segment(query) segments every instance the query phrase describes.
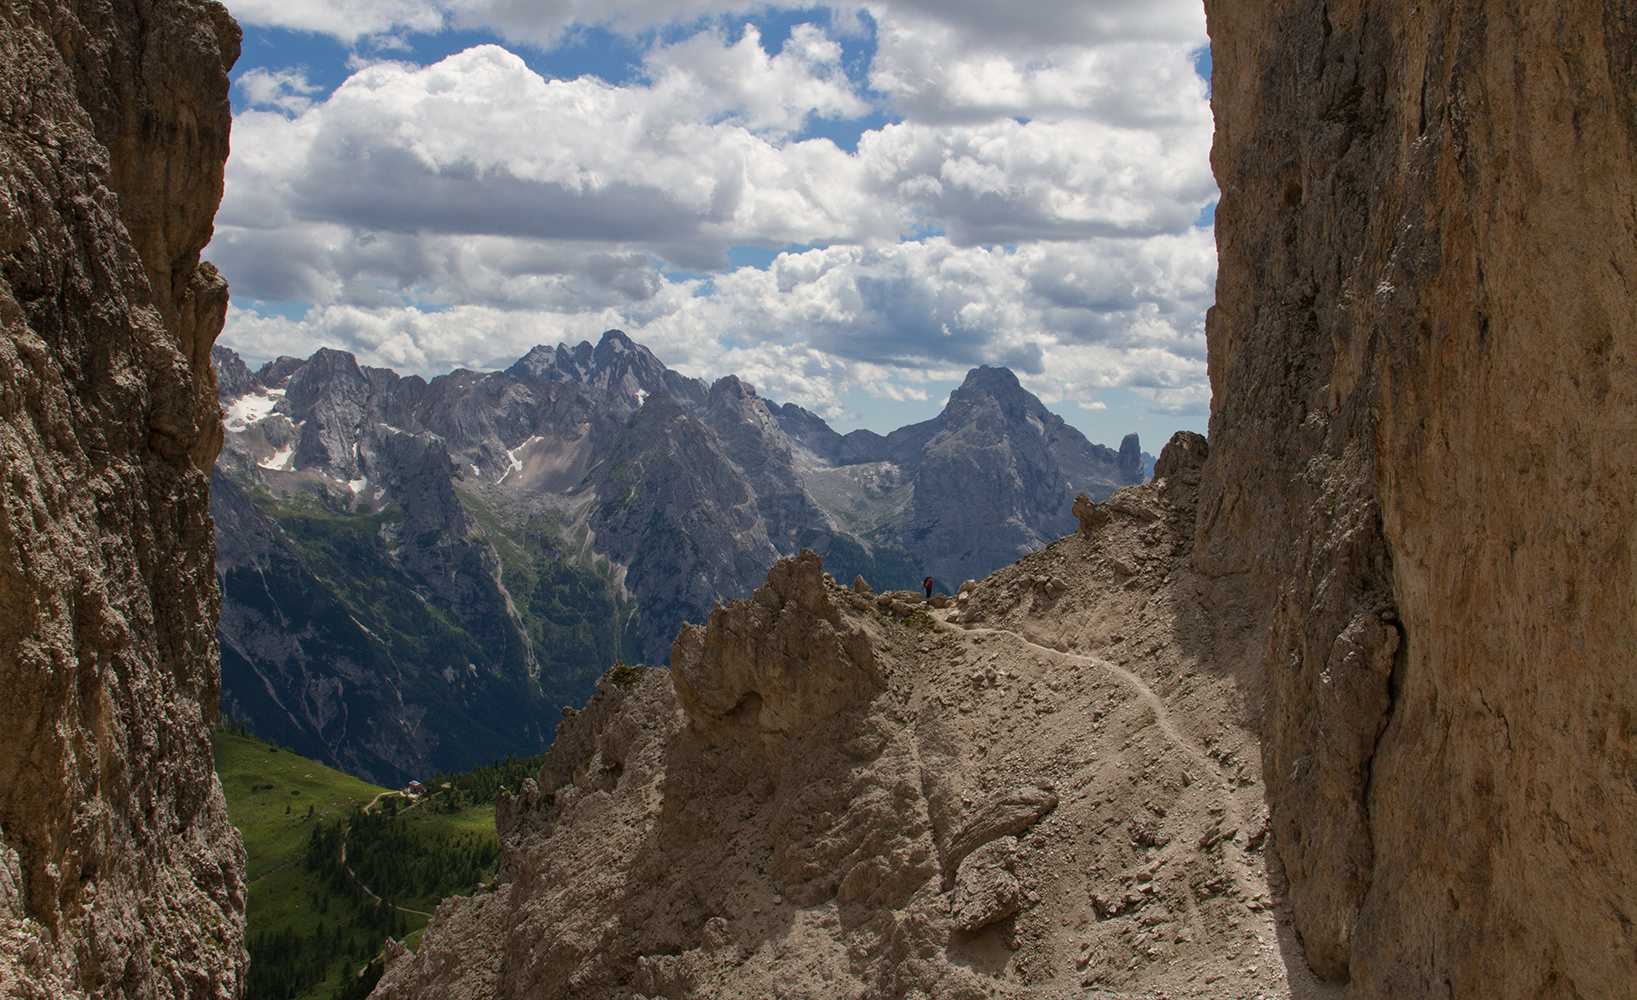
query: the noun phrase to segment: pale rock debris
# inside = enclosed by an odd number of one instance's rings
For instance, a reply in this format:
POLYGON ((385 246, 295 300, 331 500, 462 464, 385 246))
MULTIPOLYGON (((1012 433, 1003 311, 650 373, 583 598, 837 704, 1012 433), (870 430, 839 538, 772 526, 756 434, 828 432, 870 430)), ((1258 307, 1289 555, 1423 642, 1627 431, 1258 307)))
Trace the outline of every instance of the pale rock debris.
POLYGON ((623 690, 604 680, 586 710, 564 720, 545 767, 496 810, 504 857, 495 891, 445 901, 415 955, 396 954, 377 991, 380 998, 825 998, 1121 996, 1326 997, 1289 929, 1280 880, 1257 840, 1239 835, 1264 815, 1250 681, 1213 659, 1218 636, 1194 595, 1209 584, 1189 568, 1199 461, 1172 459, 1173 473, 1137 498, 1158 520, 1115 514, 1094 533, 1078 532, 967 588, 958 607, 937 610, 892 593, 877 603, 827 581, 811 553, 778 564, 754 599, 732 602, 677 638, 670 673, 653 669, 623 690), (1108 558, 1147 552, 1135 577, 1115 574, 1108 558))

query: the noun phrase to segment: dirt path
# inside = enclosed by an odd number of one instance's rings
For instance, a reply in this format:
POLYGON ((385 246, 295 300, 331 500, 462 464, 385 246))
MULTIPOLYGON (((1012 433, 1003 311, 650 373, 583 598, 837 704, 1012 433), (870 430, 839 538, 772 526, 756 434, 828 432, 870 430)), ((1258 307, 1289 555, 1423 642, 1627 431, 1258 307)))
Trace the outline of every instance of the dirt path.
MULTIPOLYGON (((1007 760, 1014 768, 1042 768, 1057 759, 1059 794, 1067 772, 1067 812, 1058 829, 1096 831, 1054 846, 1048 831, 1034 875, 1041 886, 1053 885, 1053 871, 1075 872, 1071 888, 1043 896, 1035 933, 1072 939, 1086 974, 1077 985, 1108 997, 1166 996, 1222 1000, 1340 1000, 1347 988, 1314 977, 1295 931, 1277 855, 1271 848, 1255 720, 1256 681, 1222 667, 1242 639, 1231 624, 1195 615, 1192 599, 1204 586, 1188 569, 1192 517, 1167 516, 1176 499, 1193 500, 1189 490, 1168 500, 1158 488, 1136 498, 1161 518, 1117 517, 1102 529, 1066 537, 983 580, 961 605, 932 613, 941 633, 980 643, 1002 642, 1015 663, 1001 681, 1017 687, 1000 730, 1009 731, 1018 712, 1048 712, 1031 729, 1022 721, 1007 760), (1083 922, 1075 905, 1089 891, 1098 919, 1083 922), (1160 838, 1145 852, 1109 844, 1160 838), (1156 885, 1147 904, 1132 901, 1148 878, 1156 885), (1048 722, 1072 703, 1081 717, 1048 722), (1034 749, 1069 748, 1037 762, 1034 749)), ((996 743, 979 724, 972 738, 996 743)), ((957 658, 964 674, 976 658, 957 658)))
POLYGON ((1267 892, 1250 875, 1250 870, 1235 839, 1245 822, 1235 792, 1236 786, 1201 746, 1173 723, 1169 706, 1139 675, 1107 659, 1063 652, 1032 641, 1012 630, 992 627, 961 627, 943 622, 945 628, 973 634, 1005 635, 1039 655, 1099 670, 1114 677, 1129 689, 1154 713, 1156 727, 1195 764, 1214 777, 1217 792, 1216 801, 1223 809, 1223 821, 1218 831, 1219 839, 1224 848, 1224 858, 1233 874, 1237 885, 1247 898, 1254 898, 1267 892))
MULTIPOLYGON (((341 848, 341 858, 344 869, 362 891, 378 904, 384 903, 382 898, 359 880, 354 871, 347 863, 347 838, 350 834, 350 825, 343 837, 341 848)), ((366 814, 386 796, 401 796, 399 792, 389 790, 377 794, 363 809, 366 814)), ((394 910, 405 913, 419 915, 430 919, 434 914, 401 906, 390 904, 394 910)))

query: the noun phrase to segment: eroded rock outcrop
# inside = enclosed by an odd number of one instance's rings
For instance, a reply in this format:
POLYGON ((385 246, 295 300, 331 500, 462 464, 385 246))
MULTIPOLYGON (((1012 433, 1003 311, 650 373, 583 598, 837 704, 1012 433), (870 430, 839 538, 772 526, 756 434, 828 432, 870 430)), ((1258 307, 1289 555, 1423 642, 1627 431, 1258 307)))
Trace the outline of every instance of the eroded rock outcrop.
POLYGON ((89 3, 10 5, 0 11, 0 478, 0 825, 0 995, 36 997, 233 997, 243 968, 244 853, 227 817, 209 743, 220 688, 214 633, 217 608, 206 482, 222 436, 208 354, 226 311, 226 286, 212 267, 199 261, 221 193, 230 119, 227 71, 238 54, 239 30, 220 4, 180 0, 108 6, 89 3))
POLYGON ((756 596, 715 609, 707 626, 683 629, 669 671, 610 671, 584 711, 567 715, 541 773, 496 809, 504 861, 494 890, 443 902, 416 955, 394 953, 376 994, 383 998, 531 998, 929 998, 1196 995, 1245 1000, 1316 987, 1278 912, 1277 885, 1264 865, 1266 821, 1251 707, 1238 674, 1208 659, 1215 643, 1190 562, 1203 442, 1182 440, 1160 457, 1167 477, 1114 494, 1103 521, 960 590, 965 599, 946 609, 829 581, 811 552, 776 564, 756 596))
POLYGON ((839 600, 824 583, 821 559, 805 549, 799 556, 776 563, 751 601, 736 601, 711 613, 707 627, 684 624, 672 649, 671 670, 678 701, 690 717, 700 721, 721 720, 738 711, 752 711, 760 728, 774 732, 799 732, 865 700, 883 686, 866 633, 846 620, 839 600))
POLYGON ((1218 301, 1208 321, 1214 414, 1195 553, 1198 567, 1240 589, 1249 628, 1243 654, 1267 670, 1264 758, 1277 847, 1288 873, 1296 925, 1315 969, 1369 997, 1627 996, 1637 978, 1637 786, 1634 576, 1637 307, 1637 161, 1637 20, 1626 6, 1311 2, 1277 5, 1209 0, 1216 130, 1218 301))

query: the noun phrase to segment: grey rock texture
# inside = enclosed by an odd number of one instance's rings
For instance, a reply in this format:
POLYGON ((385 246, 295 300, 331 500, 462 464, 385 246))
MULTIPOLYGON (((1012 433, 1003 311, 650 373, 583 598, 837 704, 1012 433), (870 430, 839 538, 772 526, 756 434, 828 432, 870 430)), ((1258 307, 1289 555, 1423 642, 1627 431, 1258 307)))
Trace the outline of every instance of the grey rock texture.
POLYGON ((1138 435, 1134 434, 1128 434, 1122 440, 1118 452, 1118 467, 1121 473, 1129 477, 1140 477, 1143 466, 1143 456, 1138 435))
POLYGON ((759 397, 753 388, 735 376, 724 377, 711 386, 705 418, 724 454, 730 457, 754 491, 766 534, 777 551, 788 554, 799 550, 815 529, 826 525, 826 517, 803 486, 790 442, 766 402, 759 397))
POLYGON ((1248 622, 1242 654, 1266 668, 1264 761, 1275 842, 1289 879, 1296 926, 1314 968, 1364 998, 1629 996, 1637 975, 1633 916, 1637 890, 1637 751, 1627 734, 1637 705, 1637 593, 1633 592, 1637 379, 1634 314, 1637 22, 1628 6, 1305 2, 1279 5, 1210 0, 1220 276, 1208 327, 1214 411, 1195 551, 1196 566, 1235 589, 1248 622))
POLYGON ((777 557, 759 513, 758 497, 706 427, 669 394, 654 395, 619 431, 593 474, 597 499, 591 513, 602 553, 630 568, 626 576, 640 606, 639 645, 646 652, 669 642, 681 622, 704 620, 720 597, 748 592, 777 557))
POLYGON ((209 351, 226 312, 226 283, 200 258, 220 199, 230 120, 227 72, 238 55, 239 30, 220 4, 176 0, 110 6, 73 2, 9 5, 0 11, 0 486, 0 901, 0 995, 10 997, 227 998, 238 996, 243 965, 244 852, 215 779, 210 742, 219 692, 212 534, 207 511, 208 474, 222 439, 209 351))
POLYGON ((225 598, 217 632, 221 637, 225 711, 232 717, 257 719, 261 731, 288 746, 303 744, 303 732, 318 737, 312 755, 353 773, 397 784, 434 771, 433 742, 420 724, 425 716, 403 711, 401 670, 380 638, 358 622, 314 573, 295 544, 237 483, 218 473, 211 478, 210 508, 219 540, 215 570, 225 598))

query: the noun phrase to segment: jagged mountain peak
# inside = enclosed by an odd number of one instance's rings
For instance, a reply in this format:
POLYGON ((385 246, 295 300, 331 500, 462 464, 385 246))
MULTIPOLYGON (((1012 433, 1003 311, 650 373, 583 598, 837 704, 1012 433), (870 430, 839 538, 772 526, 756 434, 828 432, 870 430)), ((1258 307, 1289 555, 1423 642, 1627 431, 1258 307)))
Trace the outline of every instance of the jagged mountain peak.
POLYGON ((281 356, 267 363, 255 372, 256 380, 265 388, 283 388, 292 374, 307 364, 307 359, 291 356, 281 356))
POLYGON ((708 410, 717 411, 727 406, 760 424, 777 424, 772 412, 775 406, 759 396, 756 386, 736 375, 729 374, 711 383, 707 393, 706 402, 708 410))
POLYGON ((961 386, 955 391, 968 390, 983 390, 993 392, 998 390, 1021 389, 1021 384, 1013 371, 1005 366, 981 365, 969 370, 961 386))
MULTIPOLYGON (((284 650, 261 626, 262 579, 228 575, 223 646, 237 651, 228 671, 227 702, 257 720, 270 711, 261 694, 271 685, 281 705, 313 705, 311 713, 277 714, 287 738, 374 769, 458 765, 484 740, 530 739, 522 714, 459 746, 423 744, 414 734, 371 742, 362 733, 397 729, 419 711, 464 713, 471 705, 449 703, 497 684, 530 685, 542 656, 558 666, 540 669, 539 691, 511 691, 520 704, 583 699, 582 685, 618 641, 622 655, 663 663, 682 621, 701 622, 715 603, 748 593, 777 557, 811 547, 844 579, 860 575, 887 590, 912 586, 929 573, 948 587, 1002 565, 1072 528, 1071 498, 1082 489, 1100 499, 1129 481, 1114 452, 1088 443, 1002 368, 974 368, 941 416, 884 435, 862 430, 839 436, 814 413, 770 402, 736 374, 706 382, 680 375, 618 330, 597 342, 535 347, 504 372, 455 371, 427 381, 365 366, 345 350, 321 349, 307 359, 282 358, 250 376, 230 351, 217 354, 228 433, 221 462, 251 497, 308 498, 365 530, 346 534, 349 557, 386 574, 400 599, 440 601, 440 618, 381 619, 394 605, 357 605, 358 620, 375 632, 400 631, 393 655, 402 676, 380 691, 343 683, 348 697, 302 693, 325 675, 330 639, 284 650), (589 602, 620 618, 602 638, 567 647, 559 612, 578 614, 589 602), (342 704, 350 705, 356 726, 331 727, 342 704)), ((298 622, 344 604, 346 582, 325 580, 267 552, 277 574, 285 619, 298 622)), ((303 499, 280 514, 318 566, 335 554, 326 523, 300 521, 303 499)), ((224 553, 269 549, 260 535, 221 542, 224 553)))
POLYGON ((981 366, 969 371, 961 386, 951 393, 947 407, 941 417, 946 427, 953 427, 971 421, 979 412, 994 409, 1009 423, 1022 423, 1033 418, 1038 432, 1041 424, 1062 423, 1061 419, 1049 411, 1039 398, 1024 388, 1010 368, 981 366))
POLYGON ((657 360, 648 348, 638 344, 622 331, 617 329, 611 329, 604 332, 594 351, 594 357, 599 365, 606 365, 613 356, 626 353, 636 353, 657 360))
POLYGON ((330 348, 319 348, 301 366, 290 373, 286 386, 287 397, 294 406, 330 393, 334 394, 339 386, 367 388, 369 380, 353 354, 330 348))
POLYGON ((721 377, 710 385, 710 394, 713 398, 720 393, 729 393, 742 397, 752 397, 757 396, 756 386, 733 374, 721 377))
POLYGON ((668 368, 647 347, 632 340, 623 331, 612 329, 604 332, 596 347, 585 341, 571 348, 566 344, 536 346, 506 370, 506 374, 522 379, 530 378, 550 382, 577 382, 618 399, 629 409, 637 409, 654 393, 668 393, 691 408, 701 408, 705 403, 707 388, 702 380, 688 378, 668 368))
POLYGON ((1143 460, 1139 437, 1136 433, 1129 433, 1123 437, 1118 453, 1119 457, 1118 463, 1122 473, 1141 473, 1143 466, 1143 460))
POLYGON ((218 400, 225 403, 256 390, 259 385, 255 376, 237 353, 220 344, 212 346, 211 353, 212 363, 216 375, 218 400))

